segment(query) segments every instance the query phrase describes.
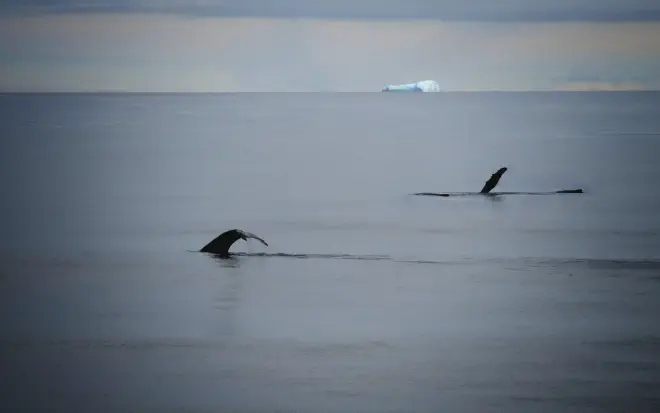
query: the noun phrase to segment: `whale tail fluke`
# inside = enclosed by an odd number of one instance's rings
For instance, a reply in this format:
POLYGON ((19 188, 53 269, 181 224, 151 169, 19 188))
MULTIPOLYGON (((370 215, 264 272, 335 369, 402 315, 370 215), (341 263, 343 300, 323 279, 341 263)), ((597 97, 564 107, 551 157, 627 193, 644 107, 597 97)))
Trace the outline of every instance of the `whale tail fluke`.
POLYGON ((249 239, 256 239, 266 246, 268 246, 266 241, 252 233, 238 229, 231 229, 219 235, 203 247, 200 251, 221 256, 229 256, 229 250, 235 242, 241 239, 246 241, 249 239))
POLYGON ((503 167, 498 170, 498 171, 491 175, 491 176, 486 182, 480 192, 480 193, 484 194, 488 194, 489 192, 495 188, 502 176, 508 169, 507 167, 503 167))

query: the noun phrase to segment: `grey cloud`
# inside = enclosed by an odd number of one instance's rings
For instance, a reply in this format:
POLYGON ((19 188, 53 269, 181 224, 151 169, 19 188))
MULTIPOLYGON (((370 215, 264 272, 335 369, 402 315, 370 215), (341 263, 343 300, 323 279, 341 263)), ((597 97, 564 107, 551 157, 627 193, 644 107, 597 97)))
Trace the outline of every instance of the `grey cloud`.
POLYGON ((450 21, 660 21, 660 3, 656 0, 502 0, 292 0, 91 0, 84 1, 67 0, 5 0, 0 3, 0 12, 19 14, 33 14, 79 12, 115 12, 168 13, 194 17, 204 16, 223 17, 333 18, 342 19, 439 19, 450 21))

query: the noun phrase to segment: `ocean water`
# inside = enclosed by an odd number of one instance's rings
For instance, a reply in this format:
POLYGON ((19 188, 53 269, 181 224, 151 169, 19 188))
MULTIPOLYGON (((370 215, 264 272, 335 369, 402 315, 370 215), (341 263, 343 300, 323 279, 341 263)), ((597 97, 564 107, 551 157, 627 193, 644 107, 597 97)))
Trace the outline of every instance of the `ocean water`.
POLYGON ((352 94, 247 94, 171 95, 1 95, 0 208, 0 410, 5 411, 93 412, 579 412, 660 412, 660 162, 660 93, 528 93, 352 94), (442 198, 411 196, 416 192, 478 192, 487 178, 501 166, 508 166, 497 191, 549 191, 582 188, 585 194, 442 198), (224 261, 196 251, 222 231, 238 227, 263 237, 270 245, 240 241, 233 246, 234 258, 224 261))

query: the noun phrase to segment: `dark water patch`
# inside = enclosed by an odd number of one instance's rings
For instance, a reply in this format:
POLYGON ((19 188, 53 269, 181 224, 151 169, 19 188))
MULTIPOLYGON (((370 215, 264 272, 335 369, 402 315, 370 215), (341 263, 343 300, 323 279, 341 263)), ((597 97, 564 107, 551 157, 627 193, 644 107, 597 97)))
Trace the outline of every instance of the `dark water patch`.
POLYGON ((645 271, 658 270, 660 275, 660 260, 656 259, 626 260, 622 259, 556 258, 531 257, 509 258, 473 258, 453 260, 413 259, 400 258, 389 255, 365 255, 341 254, 265 253, 254 253, 236 252, 233 256, 244 257, 313 259, 372 261, 388 261, 398 263, 423 264, 446 265, 470 265, 481 264, 501 266, 508 266, 515 265, 523 268, 532 269, 536 267, 552 267, 557 268, 580 267, 598 270, 636 270, 645 271))
POLYGON ((642 350, 651 350, 655 352, 660 352, 660 335, 652 334, 645 334, 632 338, 624 338, 609 340, 591 340, 585 339, 581 344, 610 349, 623 348, 634 348, 642 350))
POLYGON ((660 278, 660 260, 654 259, 647 260, 643 259, 637 260, 596 259, 568 259, 566 260, 559 260, 539 261, 543 263, 550 265, 574 266, 583 267, 596 270, 629 270, 652 271, 658 271, 658 275, 660 278))
POLYGON ((362 255, 340 254, 303 254, 281 253, 236 253, 233 255, 242 256, 265 257, 279 257, 286 258, 309 259, 342 259, 351 260, 370 261, 377 260, 375 261, 387 260, 392 261, 391 257, 384 255, 362 255))
POLYGON ((643 131, 634 132, 630 131, 626 132, 627 131, 603 131, 599 134, 605 135, 616 136, 614 137, 621 136, 634 136, 649 137, 653 137, 660 136, 660 132, 655 132, 651 131, 647 132, 643 131))
POLYGON ((194 338, 164 338, 120 340, 112 339, 65 339, 57 340, 21 338, 0 340, 0 348, 7 349, 51 349, 55 348, 61 350, 130 350, 187 349, 241 350, 262 351, 269 349, 284 350, 308 356, 338 353, 361 353, 368 351, 394 349, 400 344, 378 340, 373 340, 350 342, 306 342, 295 340, 269 340, 265 341, 255 340, 248 342, 238 342, 228 339, 194 338))

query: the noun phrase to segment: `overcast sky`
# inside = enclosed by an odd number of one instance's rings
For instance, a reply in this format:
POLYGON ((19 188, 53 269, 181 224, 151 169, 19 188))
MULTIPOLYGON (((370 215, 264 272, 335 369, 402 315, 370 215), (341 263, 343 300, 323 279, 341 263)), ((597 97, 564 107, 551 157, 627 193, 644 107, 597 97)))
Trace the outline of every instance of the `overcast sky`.
POLYGON ((0 90, 86 91, 99 90, 165 91, 378 91, 385 83, 404 83, 426 79, 436 80, 445 90, 498 90, 660 88, 660 1, 654 0, 286 0, 161 0, 59 1, 17 0, 0 2, 0 90))

